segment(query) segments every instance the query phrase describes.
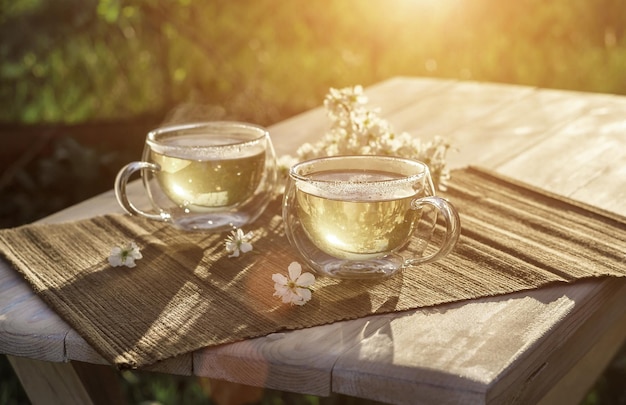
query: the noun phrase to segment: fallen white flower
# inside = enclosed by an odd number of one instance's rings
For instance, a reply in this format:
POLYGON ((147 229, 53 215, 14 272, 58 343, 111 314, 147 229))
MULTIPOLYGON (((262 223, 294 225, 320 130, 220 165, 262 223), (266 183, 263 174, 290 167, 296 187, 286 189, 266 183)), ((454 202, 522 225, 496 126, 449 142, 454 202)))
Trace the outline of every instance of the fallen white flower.
POLYGON ((250 242, 253 236, 253 232, 249 232, 245 234, 242 229, 238 228, 238 229, 231 231, 231 235, 228 236, 225 242, 225 245, 227 252, 232 253, 227 257, 239 257, 240 253, 246 253, 252 250, 254 248, 250 242))
POLYGON ((310 287, 315 282, 315 278, 313 274, 308 272, 302 273, 302 268, 300 264, 296 262, 292 262, 288 267, 288 275, 286 278, 283 274, 276 273, 272 275, 275 291, 274 296, 281 298, 283 303, 289 303, 293 305, 303 305, 311 299, 311 291, 310 287))
POLYGON ((134 242, 130 242, 126 247, 121 247, 115 246, 111 251, 110 255, 108 259, 110 265, 114 267, 122 266, 126 266, 132 268, 136 266, 135 260, 139 260, 143 257, 138 246, 134 242))

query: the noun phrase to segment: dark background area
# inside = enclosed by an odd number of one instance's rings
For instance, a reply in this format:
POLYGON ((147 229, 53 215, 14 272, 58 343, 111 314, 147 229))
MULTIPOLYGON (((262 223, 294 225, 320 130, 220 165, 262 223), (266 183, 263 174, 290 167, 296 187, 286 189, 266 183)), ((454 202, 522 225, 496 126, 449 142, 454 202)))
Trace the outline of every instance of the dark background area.
MULTIPOLYGON (((524 0, 507 2, 495 0, 291 0, 165 0, 0 0, 0 197, 0 227, 11 227, 31 222, 111 188, 120 166, 139 157, 148 130, 170 120, 213 118, 237 119, 268 125, 320 105, 329 87, 369 85, 397 75, 406 75, 509 83, 559 89, 626 95, 626 3, 621 0, 524 0)), ((198 379, 180 379, 142 373, 124 373, 120 376, 132 404, 152 400, 166 403, 194 403, 210 401, 210 389, 198 379)), ((586 399, 585 404, 626 404, 626 356, 623 349, 586 399)), ((28 403, 4 357, 0 363, 0 404, 28 403)), ((319 398, 271 393, 265 403, 318 404, 319 398)))

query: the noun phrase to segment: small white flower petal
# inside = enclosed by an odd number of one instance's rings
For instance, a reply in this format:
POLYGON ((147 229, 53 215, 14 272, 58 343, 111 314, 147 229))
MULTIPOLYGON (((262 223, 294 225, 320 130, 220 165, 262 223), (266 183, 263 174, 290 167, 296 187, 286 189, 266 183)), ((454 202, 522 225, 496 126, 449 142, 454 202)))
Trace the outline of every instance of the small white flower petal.
POLYGON ((295 291, 298 296, 303 300, 305 301, 309 301, 310 300, 312 295, 310 290, 305 288, 296 288, 295 291))
POLYGON ((281 283, 279 284, 285 285, 288 283, 288 279, 283 275, 278 273, 274 273, 272 276, 272 280, 276 283, 281 283))
POLYGON ((306 272, 299 276, 295 282, 297 286, 304 287, 308 287, 312 285, 315 281, 315 277, 312 273, 306 272))
POLYGON ((117 246, 112 248, 110 255, 108 259, 109 264, 113 267, 126 266, 131 268, 136 266, 135 260, 141 259, 143 257, 138 246, 134 242, 130 242, 123 248, 117 246))
POLYGON ((275 291, 274 296, 279 296, 281 297, 285 295, 289 290, 289 289, 287 286, 277 283, 274 285, 275 291))
POLYGON ((288 290, 281 296, 283 304, 284 303, 292 303, 293 301, 293 296, 294 294, 289 290, 288 290))
POLYGON ((288 269, 289 279, 293 281, 297 280, 301 273, 302 269, 301 265, 297 262, 292 262, 288 267, 288 269))
POLYGON ((137 245, 133 243, 132 244, 130 254, 129 256, 133 258, 135 260, 143 258, 143 256, 140 251, 137 245))
POLYGON ((108 258, 109 264, 113 267, 118 267, 122 265, 122 263, 121 259, 119 255, 113 255, 108 258))
POLYGON ((246 242, 242 243, 240 247, 240 250, 242 253, 246 253, 252 250, 253 248, 253 246, 249 243, 246 242))

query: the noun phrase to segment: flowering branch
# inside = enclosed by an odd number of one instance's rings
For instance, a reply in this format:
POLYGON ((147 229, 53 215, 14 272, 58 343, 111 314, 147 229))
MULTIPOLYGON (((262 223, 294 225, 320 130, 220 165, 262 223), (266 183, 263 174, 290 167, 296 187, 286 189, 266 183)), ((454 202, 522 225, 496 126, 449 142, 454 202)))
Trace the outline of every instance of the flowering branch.
MULTIPOLYGON (((340 89, 331 88, 324 100, 324 106, 331 123, 329 131, 325 134, 321 140, 313 144, 305 143, 297 151, 297 160, 301 161, 324 156, 347 155, 385 155, 409 158, 421 161, 429 167, 433 181, 438 189, 445 190, 446 184, 450 177, 449 171, 446 167, 446 156, 451 144, 439 137, 435 137, 432 141, 424 142, 405 132, 401 133, 396 133, 388 122, 377 115, 379 111, 367 108, 368 99, 363 93, 362 85, 340 89)), ((290 163, 294 159, 288 156, 279 161, 279 165, 290 163)))

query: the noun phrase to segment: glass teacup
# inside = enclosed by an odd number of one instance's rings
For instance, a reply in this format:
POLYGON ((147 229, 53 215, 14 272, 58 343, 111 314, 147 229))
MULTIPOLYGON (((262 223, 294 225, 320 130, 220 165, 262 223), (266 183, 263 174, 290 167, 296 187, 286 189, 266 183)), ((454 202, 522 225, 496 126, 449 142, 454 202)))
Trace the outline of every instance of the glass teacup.
POLYGON ((182 229, 221 231, 248 224, 259 217, 272 198, 277 177, 275 153, 268 132, 265 128, 247 123, 222 121, 166 126, 148 133, 143 153, 142 161, 130 163, 120 170, 115 182, 115 191, 119 204, 129 213, 160 221, 167 221, 182 229), (153 212, 142 211, 129 201, 126 190, 127 183, 131 175, 140 170, 144 186, 153 207, 153 212))
POLYGON ((402 269, 437 260, 447 255, 454 248, 460 233, 460 220, 456 209, 446 200, 436 196, 427 164, 404 158, 381 156, 335 156, 302 162, 291 167, 283 201, 283 218, 288 240, 299 252, 307 264, 319 274, 339 278, 379 278, 389 276, 402 269), (445 220, 445 235, 433 253, 426 250, 433 236, 438 214, 445 220))

